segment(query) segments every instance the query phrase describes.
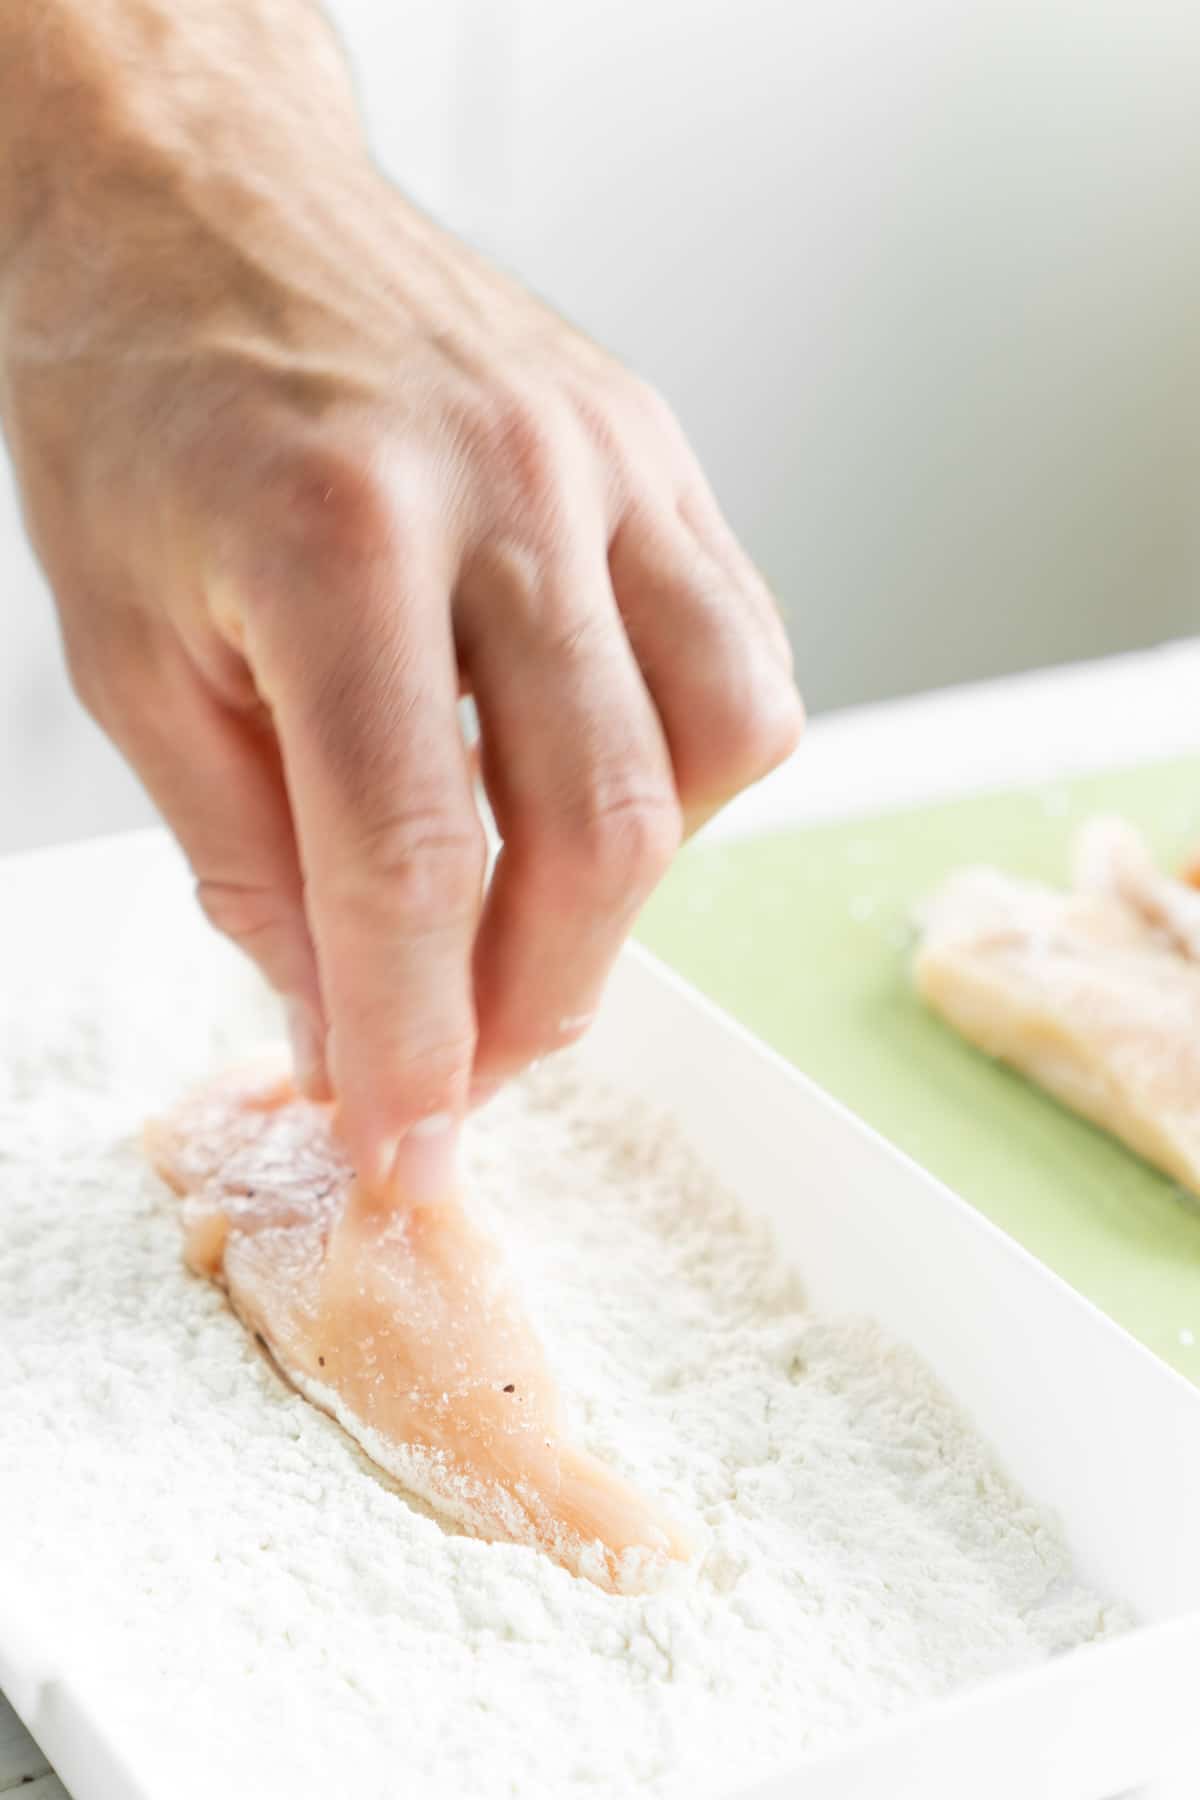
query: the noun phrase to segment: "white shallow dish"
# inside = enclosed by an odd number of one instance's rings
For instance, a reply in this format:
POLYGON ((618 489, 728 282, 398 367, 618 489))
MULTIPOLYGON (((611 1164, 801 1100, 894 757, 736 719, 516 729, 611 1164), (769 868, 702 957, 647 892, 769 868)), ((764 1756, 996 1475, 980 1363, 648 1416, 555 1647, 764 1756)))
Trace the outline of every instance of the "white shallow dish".
MULTIPOLYGON (((918 1709, 837 1752, 813 1757, 736 1800, 1108 1800, 1135 1791, 1146 1800, 1195 1800, 1200 1787, 1200 1394, 988 1222, 644 953, 630 948, 623 957, 585 1052, 598 1075, 668 1108, 746 1208, 769 1218, 818 1312, 869 1314, 927 1359, 1031 1498, 1058 1511, 1080 1569, 1097 1587, 1128 1602, 1143 1623, 1131 1633, 918 1709)), ((78 1800, 182 1800, 212 1792, 195 1769, 168 1793, 139 1774, 139 1745, 111 1735, 86 1691, 63 1679, 55 1645, 42 1637, 32 1605, 0 1594, 0 1683, 78 1800)))

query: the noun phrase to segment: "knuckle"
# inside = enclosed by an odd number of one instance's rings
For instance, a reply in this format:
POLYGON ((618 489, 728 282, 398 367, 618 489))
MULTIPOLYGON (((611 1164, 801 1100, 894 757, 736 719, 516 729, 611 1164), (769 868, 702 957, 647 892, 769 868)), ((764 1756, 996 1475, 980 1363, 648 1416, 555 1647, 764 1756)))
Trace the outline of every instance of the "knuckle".
POLYGON ((688 799, 708 800, 717 794, 729 795, 768 774, 794 752, 802 736, 805 712, 797 690, 781 670, 766 677, 751 678, 741 683, 731 681, 707 700, 704 733, 692 735, 678 750, 676 759, 678 780, 688 799))
POLYGON ((369 453, 355 453, 347 448, 308 444, 291 448, 266 477, 266 510, 283 544, 307 561, 315 559, 319 567, 332 562, 358 564, 377 556, 393 537, 396 527, 394 497, 369 453))
POLYGON ((582 883, 591 898, 609 909, 642 898, 665 872, 682 841, 682 813, 675 795, 643 790, 627 790, 605 799, 580 819, 571 844, 569 877, 573 883, 582 883))
POLYGON ((282 911, 278 894, 265 887, 224 879, 199 878, 196 887, 196 898, 205 916, 214 928, 240 943, 247 944, 277 931, 282 923, 282 911))
POLYGON ((504 483, 520 505, 538 515, 554 511, 566 487, 568 462, 572 453, 565 411, 552 396, 528 392, 505 392, 494 400, 482 426, 483 449, 488 460, 502 475, 504 483))
POLYGON ((541 596, 543 602, 540 620, 542 650, 550 666, 562 671, 565 678, 572 672, 585 674, 589 667, 604 654, 610 623, 603 613, 594 610, 580 611, 572 595, 541 596))
POLYGON ((478 819, 458 820, 442 813, 408 811, 374 822, 358 834, 349 869, 337 879, 348 898, 382 906, 414 936, 432 935, 444 928, 458 928, 478 910, 486 864, 486 841, 478 819))
POLYGON ((799 694, 790 681, 773 677, 756 683, 750 691, 736 697, 719 722, 716 737, 730 762, 753 777, 769 772, 794 751, 802 735, 804 716, 799 694))
POLYGON ((237 944, 281 994, 299 994, 311 975, 311 950, 306 923, 298 900, 279 889, 254 882, 203 877, 196 883, 196 900, 213 929, 237 944))
POLYGON ((684 654, 656 666, 659 699, 667 719, 676 786, 686 809, 728 798, 775 768, 795 751, 804 730, 804 708, 789 667, 770 635, 753 616, 743 618, 731 604, 724 579, 714 575, 688 585, 694 625, 684 654))
POLYGON ((306 926, 295 902, 276 888, 251 882, 201 877, 196 884, 196 899, 210 925, 233 942, 256 963, 267 980, 280 992, 299 992, 309 975, 309 950, 306 926))

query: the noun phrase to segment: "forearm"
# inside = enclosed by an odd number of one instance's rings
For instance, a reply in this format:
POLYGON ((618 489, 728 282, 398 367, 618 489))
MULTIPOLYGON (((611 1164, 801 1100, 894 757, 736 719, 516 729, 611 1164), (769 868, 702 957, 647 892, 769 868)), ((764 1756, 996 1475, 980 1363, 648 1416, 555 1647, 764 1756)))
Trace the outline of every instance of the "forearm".
POLYGON ((312 0, 0 0, 0 285, 26 248, 44 238, 83 229, 116 199, 124 218, 134 189, 175 186, 172 172, 200 175, 204 169, 253 172, 258 160, 278 154, 280 145, 300 131, 311 142, 336 137, 343 159, 348 138, 360 133, 345 63, 327 22, 312 0), (309 79, 296 81, 296 66, 308 66, 309 79))

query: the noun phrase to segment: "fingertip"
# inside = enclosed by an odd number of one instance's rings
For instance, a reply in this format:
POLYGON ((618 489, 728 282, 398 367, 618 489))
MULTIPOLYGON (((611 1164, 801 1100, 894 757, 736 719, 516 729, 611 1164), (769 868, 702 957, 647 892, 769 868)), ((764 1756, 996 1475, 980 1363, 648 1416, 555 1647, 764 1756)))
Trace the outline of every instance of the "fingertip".
POLYGON ((465 1092, 429 1104, 429 1110, 413 1119, 411 1111, 376 1104, 369 1110, 355 1104, 354 1093, 335 1077, 338 1107, 338 1127, 353 1166, 359 1187, 374 1206, 393 1211, 406 1205, 432 1205, 458 1192, 457 1153, 463 1115, 470 1104, 465 1092))
POLYGON ((457 1160, 460 1122, 454 1114, 440 1113, 418 1120, 393 1146, 385 1185, 389 1195, 402 1205, 433 1206, 451 1197, 459 1190, 457 1160))

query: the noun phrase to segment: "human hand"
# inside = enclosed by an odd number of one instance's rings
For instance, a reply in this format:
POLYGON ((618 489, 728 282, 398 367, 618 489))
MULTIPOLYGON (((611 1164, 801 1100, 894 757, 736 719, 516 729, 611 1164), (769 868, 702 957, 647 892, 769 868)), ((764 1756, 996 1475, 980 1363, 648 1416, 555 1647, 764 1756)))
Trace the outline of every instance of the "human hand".
MULTIPOLYGON (((315 1093, 332 1080, 358 1169, 377 1185, 397 1166, 411 1187, 444 1180, 454 1120, 508 1075, 583 1029, 634 916, 689 828, 792 751, 802 724, 787 641, 771 598, 732 536, 675 421, 657 395, 528 294, 410 208, 370 162, 340 54, 306 0, 51 0, 58 35, 37 95, 0 91, 29 181, 0 180, 0 393, 30 529, 56 594, 73 681, 84 702, 133 763, 190 859, 207 916, 248 951, 289 1006, 301 1080, 315 1093), (485 845, 456 707, 461 690, 475 696, 484 780, 504 844, 485 897, 485 845)), ((0 35, 45 18, 44 6, 18 0, 0 35)))

